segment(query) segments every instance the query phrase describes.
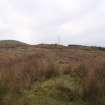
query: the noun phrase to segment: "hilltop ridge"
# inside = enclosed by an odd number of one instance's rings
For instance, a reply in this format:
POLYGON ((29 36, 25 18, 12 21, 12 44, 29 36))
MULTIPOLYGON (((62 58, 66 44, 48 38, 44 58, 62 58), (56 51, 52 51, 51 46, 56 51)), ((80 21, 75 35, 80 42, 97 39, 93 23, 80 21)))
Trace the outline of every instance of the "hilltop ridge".
POLYGON ((0 40, 0 48, 13 48, 16 47, 29 45, 27 44, 26 43, 14 40, 0 40))

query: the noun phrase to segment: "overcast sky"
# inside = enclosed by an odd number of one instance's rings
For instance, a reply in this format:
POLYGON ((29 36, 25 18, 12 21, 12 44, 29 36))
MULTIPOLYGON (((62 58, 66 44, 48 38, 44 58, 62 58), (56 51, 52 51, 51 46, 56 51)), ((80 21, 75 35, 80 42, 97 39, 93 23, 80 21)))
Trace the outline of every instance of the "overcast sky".
POLYGON ((65 44, 81 44, 90 45, 105 46, 105 0, 0 0, 0 40, 7 39, 13 39, 22 41, 30 43, 57 43, 60 39, 60 43, 65 44))

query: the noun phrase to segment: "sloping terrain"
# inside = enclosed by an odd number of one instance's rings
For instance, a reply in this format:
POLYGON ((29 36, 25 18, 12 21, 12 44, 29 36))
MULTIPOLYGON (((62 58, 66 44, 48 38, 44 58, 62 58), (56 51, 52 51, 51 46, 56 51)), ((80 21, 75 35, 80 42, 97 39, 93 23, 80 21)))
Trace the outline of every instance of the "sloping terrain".
POLYGON ((9 40, 7 41, 1 41, 0 44, 0 105, 105 105, 105 100, 104 102, 105 94, 105 53, 104 48, 98 47, 93 47, 72 45, 66 46, 53 44, 51 45, 47 44, 33 45, 27 45, 27 44, 16 41, 9 40))
POLYGON ((13 48, 22 46, 26 46, 28 44, 25 44, 25 43, 13 40, 1 40, 0 43, 0 48, 13 48))

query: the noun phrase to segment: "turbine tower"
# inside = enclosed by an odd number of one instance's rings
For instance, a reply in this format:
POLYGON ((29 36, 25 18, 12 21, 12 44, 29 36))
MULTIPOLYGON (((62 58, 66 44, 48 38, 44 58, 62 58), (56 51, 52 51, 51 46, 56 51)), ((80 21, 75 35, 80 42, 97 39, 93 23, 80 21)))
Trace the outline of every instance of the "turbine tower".
POLYGON ((61 36, 59 34, 57 37, 57 43, 60 44, 61 44, 61 36))

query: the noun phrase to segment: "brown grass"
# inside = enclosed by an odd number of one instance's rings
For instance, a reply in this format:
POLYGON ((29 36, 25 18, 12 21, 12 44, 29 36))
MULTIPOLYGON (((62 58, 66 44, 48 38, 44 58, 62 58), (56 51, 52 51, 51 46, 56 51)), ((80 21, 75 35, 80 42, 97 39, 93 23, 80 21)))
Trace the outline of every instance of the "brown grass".
POLYGON ((56 58, 50 59, 53 57, 51 57, 52 55, 48 56, 50 55, 44 55, 44 54, 40 52, 40 53, 30 55, 30 54, 21 58, 16 59, 16 57, 15 56, 11 58, 9 57, 4 57, 1 63, 0 78, 0 80, 4 82, 9 88, 18 90, 31 87, 33 83, 34 83, 38 80, 43 80, 59 75, 59 73, 54 63, 55 62, 54 59, 56 58))
POLYGON ((86 97, 95 97, 101 94, 102 96, 105 86, 105 52, 101 51, 89 50, 90 51, 86 50, 73 48, 62 47, 62 49, 56 48, 54 48, 54 47, 50 49, 48 48, 38 48, 33 46, 26 49, 24 49, 24 53, 22 52, 16 53, 18 52, 10 51, 6 52, 6 50, 1 51, 0 54, 0 78, 1 84, 5 85, 7 87, 11 90, 16 90, 14 91, 20 92, 24 89, 26 88, 30 88, 36 81, 40 81, 51 78, 51 77, 60 76, 58 75, 63 74, 68 75, 69 74, 73 76, 77 76, 81 79, 81 83, 83 87, 83 92, 81 95, 81 96, 86 97))

